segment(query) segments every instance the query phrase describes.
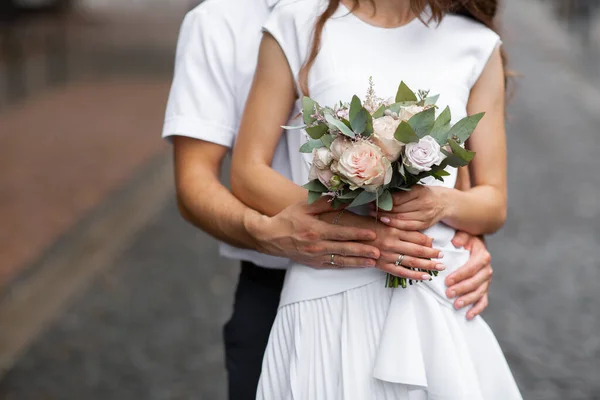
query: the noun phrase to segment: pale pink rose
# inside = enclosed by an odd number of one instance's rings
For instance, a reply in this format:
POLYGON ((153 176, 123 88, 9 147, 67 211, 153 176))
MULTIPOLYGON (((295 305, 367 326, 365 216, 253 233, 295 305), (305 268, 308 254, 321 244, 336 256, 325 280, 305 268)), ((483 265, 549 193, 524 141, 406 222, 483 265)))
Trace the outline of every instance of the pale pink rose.
POLYGON ((317 179, 324 185, 328 188, 332 188, 332 179, 335 175, 331 171, 331 170, 327 168, 325 169, 321 169, 317 167, 313 164, 309 173, 309 180, 311 181, 317 179))
POLYGON ((320 147, 322 148, 313 149, 313 165, 320 169, 326 169, 333 160, 331 152, 325 147, 320 147))
POLYGON ((343 152, 348 148, 352 146, 352 142, 350 140, 346 139, 341 135, 338 135, 330 145, 330 149, 332 156, 334 160, 339 160, 343 152))
POLYGON ((446 157, 441 151, 440 146, 434 138, 428 135, 418 140, 420 142, 410 143, 405 146, 405 153, 403 163, 408 171, 413 174, 417 174, 421 172, 430 171, 433 165, 440 165, 441 163, 446 157))
POLYGON ((380 147, 386 157, 392 162, 397 160, 400 156, 404 144, 394 138, 394 134, 401 121, 393 118, 392 116, 386 116, 372 120, 374 133, 371 139, 376 145, 380 147))
POLYGON ((414 105, 409 105, 411 106, 401 107, 399 115, 399 119, 403 121, 407 121, 415 115, 425 110, 425 107, 414 105))
POLYGON ((338 162, 337 168, 343 180, 349 183, 351 189, 363 188, 365 190, 371 192, 376 192, 378 188, 390 182, 393 174, 391 163, 377 146, 367 141, 361 141, 355 143, 343 153, 338 162))
POLYGON ((330 166, 330 170, 335 174, 339 174, 338 161, 333 161, 331 165, 330 166))

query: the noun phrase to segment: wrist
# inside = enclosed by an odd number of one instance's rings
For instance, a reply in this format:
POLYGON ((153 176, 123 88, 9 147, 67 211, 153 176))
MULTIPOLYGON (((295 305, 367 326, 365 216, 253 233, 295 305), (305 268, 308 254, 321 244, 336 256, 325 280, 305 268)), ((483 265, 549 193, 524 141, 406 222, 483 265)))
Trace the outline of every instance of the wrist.
POLYGON ((244 214, 242 222, 245 232, 246 232, 250 242, 249 245, 254 249, 259 251, 263 248, 264 238, 264 234, 266 226, 270 220, 270 218, 252 209, 247 209, 244 214))
POLYGON ((452 200, 457 190, 452 188, 440 187, 434 187, 437 193, 439 199, 440 209, 440 220, 443 221, 452 219, 455 214, 455 209, 454 204, 456 203, 452 200))

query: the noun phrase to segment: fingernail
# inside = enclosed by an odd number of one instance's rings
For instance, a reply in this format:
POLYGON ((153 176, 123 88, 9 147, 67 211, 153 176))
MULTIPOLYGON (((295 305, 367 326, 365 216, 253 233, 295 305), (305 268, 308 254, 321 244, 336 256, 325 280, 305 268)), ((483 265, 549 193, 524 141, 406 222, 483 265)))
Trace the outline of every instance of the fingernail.
POLYGON ((391 222, 391 219, 387 217, 383 217, 379 220, 384 223, 387 224, 391 222))
POLYGON ((456 297, 456 292, 454 291, 450 291, 449 293, 449 297, 452 298, 456 297))
POLYGON ((438 258, 444 258, 445 254, 444 253, 440 251, 438 255, 438 258))
POLYGON ((424 280, 430 280, 431 278, 431 276, 427 274, 423 274, 421 278, 424 280))
POLYGON ((437 270, 442 271, 446 269, 446 266, 443 264, 437 264, 436 267, 437 270))
POLYGON ((462 308, 464 305, 464 301, 459 301, 456 303, 457 307, 458 308, 462 308))

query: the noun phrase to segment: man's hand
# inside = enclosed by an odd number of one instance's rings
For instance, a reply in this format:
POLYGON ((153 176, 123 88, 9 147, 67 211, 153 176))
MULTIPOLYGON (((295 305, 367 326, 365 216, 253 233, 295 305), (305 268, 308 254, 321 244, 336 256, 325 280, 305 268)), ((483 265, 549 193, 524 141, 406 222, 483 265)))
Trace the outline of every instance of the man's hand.
POLYGON ((454 304, 455 308, 458 309, 471 305, 473 305, 467 314, 467 319, 471 320, 481 313, 488 305, 488 290, 492 280, 493 271, 490 264, 491 256, 481 238, 470 235, 464 232, 457 232, 452 242, 457 247, 463 247, 471 252, 471 256, 466 264, 445 278, 445 282, 448 287, 446 294, 450 299, 455 299, 454 304))
POLYGON ((330 255, 334 254, 335 268, 362 267, 374 267, 380 255, 379 249, 372 245, 358 242, 372 241, 378 238, 374 230, 337 225, 333 225, 318 219, 317 215, 334 211, 325 197, 310 205, 304 200, 288 207, 278 214, 272 217, 268 217, 254 213, 247 217, 245 221, 246 228, 256 241, 256 248, 261 252, 290 259, 296 262, 316 268, 332 268, 330 255))

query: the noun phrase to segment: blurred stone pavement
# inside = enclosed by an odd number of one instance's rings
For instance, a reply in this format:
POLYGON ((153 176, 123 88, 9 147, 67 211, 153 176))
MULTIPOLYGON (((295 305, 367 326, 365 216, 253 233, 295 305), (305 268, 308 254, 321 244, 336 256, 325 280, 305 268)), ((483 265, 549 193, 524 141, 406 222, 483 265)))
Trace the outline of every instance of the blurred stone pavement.
MULTIPOLYGON (((226 396, 221 337, 222 326, 229 316, 237 271, 236 263, 218 258, 214 240, 183 222, 178 214, 173 192, 169 149, 159 138, 179 15, 161 22, 161 35, 157 35, 155 14, 136 26, 136 35, 128 35, 124 21, 112 26, 97 20, 72 42, 70 81, 60 86, 40 89, 28 98, 0 109, 0 188, 0 277, 0 400, 139 400, 194 399, 223 400, 226 396)), ((504 13, 504 39, 512 67, 520 76, 509 110, 509 218, 505 228, 489 239, 495 271, 490 306, 484 316, 497 336, 526 399, 555 400, 600 400, 600 295, 597 289, 600 278, 600 144, 600 16, 588 21, 591 40, 585 40, 551 12, 556 1, 509 0, 504 13)))

